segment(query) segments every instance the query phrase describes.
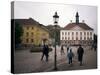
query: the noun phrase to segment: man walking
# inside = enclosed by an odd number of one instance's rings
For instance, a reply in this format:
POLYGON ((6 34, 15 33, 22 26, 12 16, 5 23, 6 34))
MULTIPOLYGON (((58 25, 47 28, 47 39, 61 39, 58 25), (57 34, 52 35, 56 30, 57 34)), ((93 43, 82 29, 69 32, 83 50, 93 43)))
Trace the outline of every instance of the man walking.
POLYGON ((84 52, 84 49, 80 46, 82 45, 80 45, 77 51, 78 56, 78 60, 80 63, 80 67, 82 65, 82 61, 84 52))
POLYGON ((49 54, 49 49, 48 45, 44 45, 43 48, 43 53, 41 58, 41 62, 42 61, 45 54, 46 60, 47 62, 48 60, 48 55, 49 57, 48 52, 49 54))

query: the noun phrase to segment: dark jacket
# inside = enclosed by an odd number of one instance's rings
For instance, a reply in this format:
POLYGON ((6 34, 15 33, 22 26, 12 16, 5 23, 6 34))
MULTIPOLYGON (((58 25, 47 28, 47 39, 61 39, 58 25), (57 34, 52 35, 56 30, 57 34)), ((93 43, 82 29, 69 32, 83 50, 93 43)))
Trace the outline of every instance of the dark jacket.
POLYGON ((82 56, 83 58, 84 51, 82 47, 79 47, 77 51, 78 57, 78 61, 82 61, 82 56))
POLYGON ((68 52, 67 57, 70 59, 72 59, 74 56, 73 52, 68 52))
POLYGON ((43 53, 46 55, 48 55, 49 51, 48 45, 44 45, 43 48, 43 53))
POLYGON ((61 50, 64 50, 63 47, 64 46, 61 46, 61 50))

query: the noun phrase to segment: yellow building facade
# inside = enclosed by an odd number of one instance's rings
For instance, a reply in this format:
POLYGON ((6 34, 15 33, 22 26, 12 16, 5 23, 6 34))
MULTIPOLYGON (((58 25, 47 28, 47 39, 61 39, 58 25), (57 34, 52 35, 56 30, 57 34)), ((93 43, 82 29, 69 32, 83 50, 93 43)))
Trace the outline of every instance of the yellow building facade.
POLYGON ((15 19, 15 22, 19 23, 22 27, 23 29, 23 35, 21 37, 21 41, 22 39, 21 44, 26 45, 43 45, 43 43, 49 43, 50 35, 49 36, 49 31, 50 30, 46 29, 46 27, 42 25, 33 19, 31 18, 27 19, 15 19))
POLYGON ((44 40, 46 44, 47 43, 49 42, 49 33, 46 29, 39 26, 33 25, 23 25, 23 33, 22 40, 22 44, 33 45, 39 45, 43 44, 44 40))

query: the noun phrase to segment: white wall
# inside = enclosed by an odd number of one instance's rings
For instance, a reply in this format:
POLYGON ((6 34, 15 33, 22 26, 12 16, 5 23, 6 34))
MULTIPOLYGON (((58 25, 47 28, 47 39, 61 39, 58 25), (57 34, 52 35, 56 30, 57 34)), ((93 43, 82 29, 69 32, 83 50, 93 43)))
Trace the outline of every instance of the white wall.
POLYGON ((88 36, 90 38, 90 32, 92 32, 92 39, 93 41, 93 36, 94 32, 91 30, 79 30, 81 31, 77 30, 61 30, 60 33, 60 39, 61 41, 63 36, 65 41, 65 37, 67 37, 67 41, 69 36, 71 41, 72 39, 72 32, 74 32, 74 40, 76 40, 76 32, 78 32, 78 40, 80 40, 80 32, 82 32, 82 40, 84 40, 84 35, 85 37, 84 32, 86 32, 86 41, 88 36), (68 32, 70 32, 70 35, 68 35, 68 32), (64 35, 62 35, 62 31, 64 34, 64 35), (87 31, 89 34, 89 35, 87 35, 87 31), (66 36, 65 34, 66 32, 67 34, 66 36))

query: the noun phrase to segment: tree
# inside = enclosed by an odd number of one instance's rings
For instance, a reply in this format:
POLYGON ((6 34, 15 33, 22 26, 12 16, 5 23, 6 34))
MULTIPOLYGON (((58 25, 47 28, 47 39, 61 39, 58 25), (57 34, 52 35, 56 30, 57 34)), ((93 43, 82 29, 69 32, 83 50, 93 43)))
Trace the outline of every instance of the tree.
POLYGON ((21 36, 23 35, 23 31, 22 27, 19 23, 15 22, 15 45, 17 45, 21 43, 21 36))

